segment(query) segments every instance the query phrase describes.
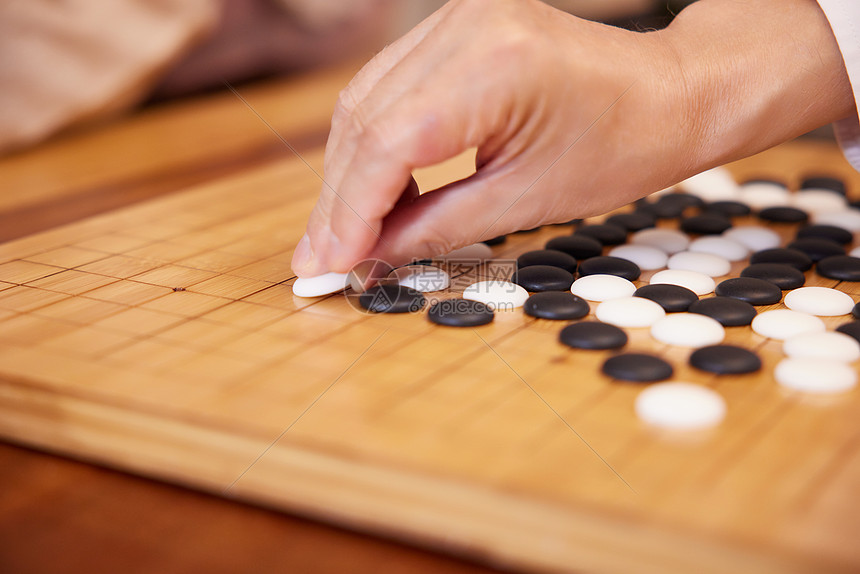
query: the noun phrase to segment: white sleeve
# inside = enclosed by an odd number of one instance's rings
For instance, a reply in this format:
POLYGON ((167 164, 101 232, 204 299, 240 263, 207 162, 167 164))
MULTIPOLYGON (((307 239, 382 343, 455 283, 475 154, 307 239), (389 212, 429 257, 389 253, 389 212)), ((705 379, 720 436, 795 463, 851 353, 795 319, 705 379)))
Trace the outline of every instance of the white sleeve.
MULTIPOLYGON (((827 17, 842 54, 857 106, 860 107, 860 2, 856 0, 818 0, 820 6, 827 17)), ((834 125, 836 134, 846 159, 860 172, 860 123, 858 119, 857 108, 852 116, 839 121, 834 125)))

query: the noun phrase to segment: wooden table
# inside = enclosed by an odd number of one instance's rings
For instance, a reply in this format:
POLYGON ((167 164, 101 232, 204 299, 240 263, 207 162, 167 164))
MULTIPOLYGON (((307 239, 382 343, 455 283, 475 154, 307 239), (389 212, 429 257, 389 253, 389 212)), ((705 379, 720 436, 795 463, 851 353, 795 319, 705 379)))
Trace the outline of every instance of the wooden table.
MULTIPOLYGON (((429 573, 433 572, 474 573, 497 571, 465 559, 444 555, 300 518, 3 442, 0 446, 0 572, 215 572, 352 572, 429 573)), ((0 241, 13 239, 272 161, 291 152, 233 94, 227 92, 156 105, 99 127, 61 137, 35 148, 0 160, 0 241)), ((335 97, 358 67, 348 65, 329 71, 242 87, 240 92, 301 154, 324 143, 335 97)))
MULTIPOLYGON (((214 296, 271 313, 300 311, 303 304, 288 300, 289 270, 278 262, 293 243, 311 199, 306 169, 294 161, 281 167, 278 159, 290 153, 254 111, 316 165, 335 96, 354 71, 352 67, 287 81, 270 82, 240 89, 252 109, 228 92, 158 106, 93 130, 68 135, 33 150, 0 160, 0 240, 20 239, 1 247, 19 263, 0 287, 19 298, 0 320, 14 321, 39 349, 36 355, 6 332, 0 358, 9 386, 0 386, 6 417, 5 435, 20 442, 216 492, 236 473, 219 459, 197 476, 162 442, 150 460, 141 460, 110 438, 125 430, 145 452, 146 412, 84 424, 79 404, 59 409, 72 422, 56 431, 33 421, 57 422, 52 401, 36 395, 55 384, 94 385, 109 395, 115 391, 104 377, 119 364, 99 360, 101 350, 133 343, 131 329, 153 326, 127 323, 100 330, 98 340, 74 336, 81 325, 45 313, 29 315, 51 292, 67 313, 101 312, 109 322, 116 294, 76 299, 79 294, 126 286, 118 268, 154 261, 151 269, 127 270, 127 275, 153 273, 134 285, 147 287, 140 322, 180 315, 191 319, 183 337, 221 337, 248 355, 265 350, 240 344, 248 336, 300 346, 302 338, 266 323, 262 333, 239 333, 238 325, 255 327, 256 316, 239 314, 209 331, 192 330, 198 315, 210 313, 214 296), (267 269, 221 276, 220 267, 267 248, 265 240, 238 230, 225 215, 203 201, 211 195, 226 202, 237 191, 278 198, 272 183, 294 179, 298 188, 284 190, 296 212, 261 218, 276 252, 266 255, 267 269), (166 250, 213 241, 194 231, 201 220, 218 215, 218 232, 235 233, 239 244, 216 250, 220 258, 195 259, 195 269, 162 260, 166 250), (107 277, 92 252, 106 249, 113 283, 107 277), (176 203, 144 203, 131 211, 118 208, 169 194, 176 203), (36 270, 58 265, 67 272, 43 277, 36 270), (169 245, 177 229, 185 230, 182 241, 169 245), (171 285, 182 293, 187 295, 163 296, 171 285), (46 289, 35 298, 24 286, 46 289), (277 233, 281 216, 290 228, 277 233), (125 245, 103 245, 106 236, 125 245), (108 212, 109 216, 82 221, 88 216, 108 212), (200 307, 192 318, 185 305, 200 307), (19 386, 34 394, 15 395, 19 386)), ((752 566, 761 571, 850 571, 860 564, 856 549, 838 545, 829 534, 857 534, 856 501, 844 496, 860 460, 857 427, 847 422, 856 397, 837 404, 833 411, 809 411, 805 399, 781 403, 765 377, 743 381, 756 390, 751 399, 737 383, 719 386, 740 410, 719 435, 674 444, 640 429, 626 409, 636 392, 593 376, 584 381, 597 391, 567 409, 594 442, 647 497, 636 500, 617 481, 605 486, 607 468, 584 452, 579 487, 597 498, 553 528, 533 521, 519 536, 504 529, 510 508, 499 508, 499 527, 464 514, 462 524, 428 506, 402 514, 396 497, 438 487, 433 476, 392 493, 393 504, 362 522, 362 513, 385 501, 377 491, 369 505, 349 507, 356 498, 330 491, 346 508, 326 514, 318 502, 277 491, 277 466, 237 484, 238 497, 433 546, 522 567, 615 570, 683 571, 701 559, 712 572, 752 566), (726 502, 726 510, 688 532, 681 507, 660 518, 659 502, 677 495, 646 468, 652 461, 680 471, 678 449, 690 457, 694 479, 678 495, 683 504, 693 504, 702 479, 726 502), (824 455, 809 457, 792 477, 748 523, 736 524, 738 493, 756 503, 747 486, 791 468, 792 449, 811 449, 802 432, 820 427, 824 455), (735 471, 718 482, 702 475, 716 463, 695 446, 712 441, 715 454, 735 471), (744 433, 761 433, 772 423, 777 429, 756 447, 768 456, 751 460, 742 452, 744 433), (534 546, 541 527, 550 535, 563 529, 581 562, 563 562, 572 552, 555 542, 534 546), (809 526, 791 524, 781 536, 768 537, 775 520, 801 512, 809 526), (778 506, 800 489, 807 494, 802 510, 778 506), (827 482, 823 497, 809 495, 808 481, 819 477, 827 482), (606 401, 606 421, 588 405, 606 401), (755 400, 770 414, 756 415, 755 400), (447 535, 446 528, 460 528, 461 535, 447 535), (637 459, 633 447, 650 453, 637 459)), ((286 571, 488 572, 488 568, 240 503, 5 444, 0 451, 0 571, 286 571)), ((535 455, 534 468, 561 471, 557 458, 571 437, 544 405, 519 402, 533 397, 510 372, 521 372, 557 405, 567 394, 540 376, 542 368, 561 375, 572 359, 579 370, 593 368, 597 359, 565 356, 552 344, 557 328, 508 318, 484 333, 494 352, 470 365, 476 396, 461 395, 458 385, 436 388, 418 403, 407 394, 398 427, 446 466, 442 475, 472 472, 504 487, 500 496, 512 504, 537 483, 503 456, 504 468, 476 468, 467 447, 447 461, 437 437, 420 435, 420 427, 438 414, 422 405, 472 399, 492 412, 462 436, 479 444, 495 444, 487 430, 514 439, 534 431, 530 423, 557 424, 547 436, 563 442, 535 455), (510 401, 486 384, 505 377, 510 401), (481 427, 495 417, 511 425, 481 427)), ((841 175, 856 192, 860 182, 832 143, 794 142, 730 167, 738 177, 773 176, 795 184, 804 171, 841 175)), ((346 349, 363 348, 392 329, 409 344, 434 336, 418 318, 353 320, 359 331, 341 330, 343 304, 333 299, 316 307, 315 322, 297 322, 302 328, 325 329, 346 349)), ((207 404, 210 412, 227 420, 237 410, 258 411, 266 425, 265 405, 245 404, 241 395, 212 397, 205 389, 188 389, 171 405, 170 387, 145 389, 177 410, 207 404)), ((198 348, 176 344, 175 371, 232 383, 226 371, 243 367, 238 360, 200 361, 198 348)), ((422 455, 381 428, 368 436, 368 449, 383 446, 418 468, 422 455)), ((491 517, 495 502, 446 481, 442 491, 491 517)), ((345 419, 336 423, 359 434, 373 428, 337 396, 326 399, 345 419)), ((453 334, 431 341, 427 366, 457 352, 462 342, 453 334)), ((549 230, 514 238, 499 253, 506 256, 544 241, 549 230)), ((365 381, 392 385, 382 357, 362 371, 365 381)), ((561 520, 552 510, 525 504, 522 516, 561 520)), ((359 450, 342 459, 353 472, 365 472, 359 450)), ((772 344, 736 332, 733 337, 770 353, 772 344)), ((130 382, 159 384, 160 380, 143 372, 127 372, 130 382)), ((205 438, 172 432, 169 438, 205 446, 205 438)), ((334 371, 319 364, 318 380, 332 382, 334 371)), ((336 355, 348 372, 358 353, 336 355)), ((372 407, 369 396, 352 396, 358 407, 372 407)), ((319 494, 307 480, 296 484, 312 497, 319 494)), ((444 502, 445 496, 433 491, 423 505, 444 502)), ((681 364, 683 352, 659 350, 681 364)), ((282 453, 274 464, 296 465, 282 453)), ((274 393, 274 381, 254 378, 274 393)), ((701 507, 719 510, 719 497, 701 507)), ((169 337, 157 345, 166 354, 169 337)), ((309 415, 309 425, 327 422, 309 415)))

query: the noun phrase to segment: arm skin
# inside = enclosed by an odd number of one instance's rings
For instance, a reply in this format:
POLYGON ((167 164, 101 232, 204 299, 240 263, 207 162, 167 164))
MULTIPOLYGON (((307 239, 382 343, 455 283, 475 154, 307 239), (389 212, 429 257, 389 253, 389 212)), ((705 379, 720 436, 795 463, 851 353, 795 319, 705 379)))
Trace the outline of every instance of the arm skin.
POLYGON ((854 112, 854 101, 842 59, 827 22, 815 0, 702 0, 683 11, 665 31, 634 33, 571 17, 535 0, 454 0, 374 58, 343 91, 334 114, 325 159, 326 182, 293 258, 293 269, 302 277, 331 271, 345 272, 357 262, 370 256, 398 264, 520 229, 600 214, 719 164, 750 155, 854 112), (418 197, 410 185, 412 169, 439 162, 473 146, 478 148, 476 175, 418 197))

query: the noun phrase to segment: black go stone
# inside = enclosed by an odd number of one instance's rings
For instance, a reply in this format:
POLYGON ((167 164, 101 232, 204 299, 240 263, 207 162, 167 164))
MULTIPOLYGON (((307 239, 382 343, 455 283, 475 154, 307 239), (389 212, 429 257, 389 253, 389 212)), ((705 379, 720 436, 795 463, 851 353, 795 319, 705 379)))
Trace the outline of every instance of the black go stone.
POLYGON ((753 305, 769 305, 778 303, 781 299, 782 295, 782 291, 780 287, 771 282, 761 279, 750 277, 738 277, 724 280, 718 284, 715 289, 715 294, 719 296, 733 298, 748 302, 753 305))
POLYGON ((649 354, 633 353, 626 353, 611 357, 604 362, 601 369, 604 374, 615 379, 633 382, 653 382, 668 379, 673 375, 673 369, 671 364, 660 358, 649 354))
POLYGON ((775 206, 762 209, 758 214, 759 218, 765 221, 780 223, 806 223, 809 218, 808 213, 798 208, 787 206, 775 206))
POLYGON ((718 235, 732 227, 732 223, 727 217, 714 213, 705 213, 685 218, 681 220, 680 225, 681 230, 687 233, 705 235, 718 235))
POLYGON ((823 224, 812 224, 801 227, 797 232, 796 237, 797 239, 815 237, 830 240, 843 245, 849 245, 853 240, 853 235, 850 231, 838 226, 823 224))
POLYGON ((507 235, 502 235, 483 241, 486 245, 491 246, 499 245, 505 243, 507 239, 507 235))
POLYGON ((672 192, 661 195, 657 202, 672 202, 682 204, 686 207, 699 208, 703 207, 706 203, 699 196, 684 192, 672 192))
POLYGON ((835 255, 819 260, 816 266, 816 270, 819 275, 832 279, 855 282, 860 280, 860 258, 847 255, 835 255))
POLYGON ((841 195, 846 195, 846 187, 844 181, 833 177, 823 176, 811 176, 804 179, 800 185, 800 189, 822 189, 836 192, 841 195))
POLYGON ((810 257, 800 250, 785 248, 772 248, 755 252, 750 256, 750 264, 763 263, 780 263, 790 265, 802 271, 807 271, 812 267, 813 263, 810 257))
POLYGON ((576 259, 567 253, 555 250, 546 249, 525 252, 517 258, 517 264, 518 268, 523 268, 534 265, 545 265, 562 268, 572 274, 576 272, 577 264, 576 259))
POLYGON ((689 358, 690 365, 704 371, 717 374, 743 374, 755 372, 761 369, 762 365, 760 357, 755 353, 745 348, 731 345, 714 345, 700 348, 694 351, 689 358))
POLYGON ((757 263, 749 266, 742 270, 740 274, 741 277, 750 277, 771 282, 777 286, 782 290, 790 290, 798 288, 804 285, 805 281, 805 274, 796 268, 790 265, 778 263, 757 263))
POLYGON ((553 291, 532 294, 526 301, 523 307, 525 314, 533 317, 552 320, 571 320, 583 318, 590 312, 589 304, 583 299, 569 292, 553 291))
POLYGON ((729 297, 717 296, 699 300, 691 305, 688 310, 690 312, 705 315, 716 320, 725 327, 743 326, 749 325, 757 314, 753 305, 743 300, 729 297))
POLYGON ((659 304, 667 313, 678 312, 685 312, 695 302, 699 300, 697 294, 689 289, 678 285, 668 284, 654 284, 640 287, 634 292, 634 296, 649 299, 659 304))
POLYGON ((550 225, 559 226, 568 226, 566 225, 575 226, 580 225, 584 220, 580 218, 574 218, 576 219, 569 220, 564 222, 552 224, 550 225))
POLYGON ((603 245, 597 240, 591 237, 584 235, 569 235, 554 238, 548 241, 544 247, 548 250, 562 251, 580 261, 593 257, 601 255, 603 251, 603 245))
POLYGON ((749 205, 738 201, 726 200, 717 201, 706 204, 703 208, 703 213, 714 213, 728 217, 740 217, 750 215, 751 209, 749 205))
POLYGON ((643 211, 651 214, 660 219, 670 219, 680 217, 689 206, 686 202, 675 200, 667 195, 660 198, 655 202, 642 205, 637 208, 637 211, 643 211))
POLYGON ((624 346, 628 340, 626 333, 619 327, 605 323, 586 321, 572 324, 565 327, 561 330, 559 338, 562 343, 573 348, 593 350, 602 350, 619 348, 624 346))
POLYGON ((473 327, 487 324, 493 321, 494 313, 492 309, 482 302, 464 299, 444 299, 433 303, 428 312, 428 318, 432 322, 440 325, 458 327, 473 327))
POLYGON ((827 239, 812 237, 797 239, 787 245, 788 248, 800 250, 807 254, 814 263, 826 257, 836 255, 845 255, 845 250, 843 246, 836 242, 827 239))
POLYGON ((852 315, 857 319, 860 319, 860 302, 858 302, 854 307, 852 311, 852 315))
POLYGON ((394 284, 380 284, 370 288, 359 295, 359 304, 368 311, 375 313, 407 313, 420 311, 426 304, 426 300, 420 292, 406 287, 394 284))
POLYGON ((641 271, 638 265, 626 259, 612 256, 597 256, 581 262, 579 266, 579 272, 581 276, 601 274, 614 275, 633 281, 639 278, 641 271))
POLYGON ((595 239, 605 246, 619 245, 625 243, 627 236, 627 232, 625 228, 616 225, 606 224, 601 224, 585 225, 578 228, 573 235, 584 235, 595 239))
POLYGON ((646 199, 639 199, 634 205, 634 213, 642 213, 656 218, 660 218, 660 215, 658 215, 658 210, 654 204, 646 199))
POLYGON ((652 205, 652 213, 659 218, 666 219, 680 217, 687 208, 697 207, 701 207, 705 204, 702 199, 694 195, 685 193, 669 193, 660 196, 652 205))
POLYGON ((535 232, 541 229, 542 226, 538 226, 532 228, 524 229, 516 231, 515 233, 520 234, 526 234, 535 232))
POLYGON ((657 220, 655 215, 640 211, 638 212, 633 212, 616 214, 609 217, 605 220, 605 223, 617 226, 623 228, 629 232, 633 232, 652 227, 656 225, 657 220))
POLYGON ((514 277, 514 282, 527 290, 532 292, 553 291, 565 291, 569 290, 573 282, 574 278, 573 274, 566 270, 559 267, 547 265, 532 265, 518 269, 514 277))
POLYGON ((860 321, 853 321, 844 324, 836 328, 836 331, 850 336, 859 342, 860 342, 860 321))

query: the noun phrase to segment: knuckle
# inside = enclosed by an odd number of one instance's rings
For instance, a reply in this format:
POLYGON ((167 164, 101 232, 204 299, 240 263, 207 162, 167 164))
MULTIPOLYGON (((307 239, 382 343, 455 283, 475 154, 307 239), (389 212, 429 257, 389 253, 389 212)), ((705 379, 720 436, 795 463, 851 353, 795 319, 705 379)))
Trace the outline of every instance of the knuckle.
POLYGON ((430 257, 443 255, 453 251, 454 247, 452 242, 444 235, 433 229, 425 229, 422 237, 417 241, 416 245, 417 253, 423 256, 430 257))
POLYGON ((352 85, 348 85, 339 92, 338 97, 336 101, 332 118, 332 123, 338 123, 342 122, 351 116, 357 107, 357 102, 352 85))
POLYGON ((320 201, 311 212, 308 218, 307 229, 310 235, 312 235, 311 239, 314 239, 313 234, 319 232, 317 231, 329 226, 331 215, 330 208, 322 205, 322 201, 320 201))
POLYGON ((361 114, 354 114, 353 116, 356 123, 356 128, 360 130, 360 145, 365 151, 378 156, 383 154, 387 156, 392 156, 397 149, 397 145, 395 144, 396 132, 390 128, 388 122, 380 121, 366 121, 361 114))

